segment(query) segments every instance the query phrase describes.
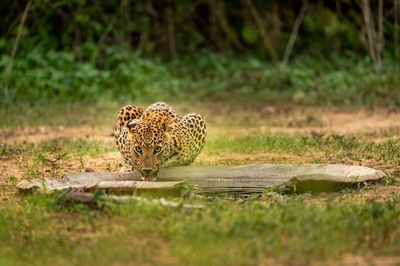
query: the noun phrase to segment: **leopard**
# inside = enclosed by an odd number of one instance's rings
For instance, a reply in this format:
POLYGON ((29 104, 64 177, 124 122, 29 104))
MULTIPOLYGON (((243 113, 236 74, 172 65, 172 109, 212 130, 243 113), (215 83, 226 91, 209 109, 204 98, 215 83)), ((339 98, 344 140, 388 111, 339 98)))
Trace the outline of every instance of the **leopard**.
POLYGON ((192 113, 183 115, 177 114, 170 105, 164 102, 157 102, 147 107, 144 111, 141 107, 133 105, 126 105, 119 111, 116 125, 114 133, 115 141, 122 158, 128 166, 130 171, 139 171, 143 181, 154 181, 157 179, 160 167, 185 166, 192 163, 201 151, 205 144, 207 136, 207 130, 204 116, 196 113, 192 113))

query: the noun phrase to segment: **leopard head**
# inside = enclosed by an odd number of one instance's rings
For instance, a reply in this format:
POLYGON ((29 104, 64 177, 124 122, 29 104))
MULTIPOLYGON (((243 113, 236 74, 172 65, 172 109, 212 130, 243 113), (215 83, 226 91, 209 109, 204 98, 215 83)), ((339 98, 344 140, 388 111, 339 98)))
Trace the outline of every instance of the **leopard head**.
POLYGON ((133 164, 142 175, 142 179, 146 181, 147 180, 154 181, 157 177, 159 169, 163 162, 170 157, 171 151, 171 128, 172 122, 167 119, 163 121, 143 121, 139 119, 134 119, 127 124, 129 139, 130 137, 130 143, 129 147, 132 158, 133 164))

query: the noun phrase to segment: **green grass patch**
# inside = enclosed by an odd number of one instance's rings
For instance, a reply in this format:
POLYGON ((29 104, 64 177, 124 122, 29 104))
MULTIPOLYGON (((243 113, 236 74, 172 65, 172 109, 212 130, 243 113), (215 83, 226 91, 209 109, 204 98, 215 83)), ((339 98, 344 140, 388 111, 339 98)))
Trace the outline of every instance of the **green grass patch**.
POLYGON ((91 211, 85 206, 76 204, 67 208, 61 206, 57 195, 29 197, 23 200, 21 206, 7 206, 0 209, 0 263, 5 264, 29 264, 96 263, 103 265, 114 263, 144 263, 187 264, 202 265, 206 263, 222 265, 261 263, 265 258, 287 263, 295 261, 301 263, 326 259, 340 259, 341 255, 350 253, 355 254, 383 255, 398 254, 400 241, 400 200, 396 195, 383 202, 369 201, 364 204, 323 202, 318 205, 305 205, 300 199, 292 198, 285 202, 277 202, 263 203, 255 198, 240 202, 221 198, 210 201, 192 198, 186 199, 184 203, 200 203, 206 205, 206 210, 188 210, 141 203, 131 203, 110 206, 102 211, 91 211))
POLYGON ((243 153, 250 153, 256 151, 264 151, 287 152, 298 155, 311 151, 321 151, 325 152, 325 157, 333 155, 338 159, 346 157, 354 160, 367 159, 372 159, 379 161, 391 162, 395 164, 400 163, 400 139, 391 139, 377 143, 373 141, 363 140, 361 138, 338 135, 330 135, 326 137, 315 137, 307 135, 292 135, 281 133, 275 134, 269 134, 232 138, 224 136, 214 139, 209 139, 206 144, 204 150, 210 153, 220 151, 233 151, 243 153))
POLYGON ((14 154, 27 155, 52 154, 57 155, 61 157, 70 156, 76 156, 87 155, 96 156, 96 155, 111 151, 116 151, 117 148, 114 142, 107 143, 101 142, 97 140, 92 140, 88 138, 80 138, 76 139, 70 138, 59 138, 53 139, 44 140, 38 143, 31 143, 25 142, 12 144, 4 143, 0 144, 0 152, 4 155, 10 155, 14 154))
POLYGON ((8 144, 6 143, 0 144, 0 155, 5 157, 17 155, 15 162, 16 165, 24 170, 24 178, 43 178, 44 174, 44 168, 50 168, 49 171, 55 176, 57 172, 61 177, 64 173, 65 169, 60 168, 60 161, 70 159, 75 160, 79 160, 79 170, 81 171, 84 167, 84 155, 94 156, 111 151, 117 151, 117 149, 114 142, 106 143, 100 142, 96 140, 91 140, 84 138, 75 139, 69 138, 59 138, 57 139, 45 140, 38 143, 30 143, 8 144))

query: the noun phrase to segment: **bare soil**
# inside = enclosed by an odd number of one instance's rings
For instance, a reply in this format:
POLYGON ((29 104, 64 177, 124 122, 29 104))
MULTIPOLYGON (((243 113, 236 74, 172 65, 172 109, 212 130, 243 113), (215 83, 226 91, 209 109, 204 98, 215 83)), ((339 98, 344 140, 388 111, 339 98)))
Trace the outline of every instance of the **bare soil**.
MULTIPOLYGON (((396 136, 400 136, 400 112, 396 112, 386 109, 368 110, 364 109, 360 110, 341 110, 317 107, 299 108, 292 110, 280 109, 276 107, 264 107, 264 109, 236 110, 217 109, 209 108, 198 111, 205 115, 210 137, 219 136, 243 136, 271 132, 298 133, 339 134, 344 135, 354 135, 367 134, 372 137, 382 138, 389 134, 388 131, 392 131, 397 132, 396 136)), ((63 125, 53 126, 44 125, 36 127, 12 127, 0 129, 0 142, 4 143, 23 142, 38 142, 45 139, 59 138, 64 137, 79 138, 88 136, 92 139, 96 139, 105 141, 112 140, 112 135, 114 127, 114 113, 108 117, 94 118, 100 120, 96 126, 67 126, 63 125)), ((194 110, 186 110, 189 112, 194 110)))

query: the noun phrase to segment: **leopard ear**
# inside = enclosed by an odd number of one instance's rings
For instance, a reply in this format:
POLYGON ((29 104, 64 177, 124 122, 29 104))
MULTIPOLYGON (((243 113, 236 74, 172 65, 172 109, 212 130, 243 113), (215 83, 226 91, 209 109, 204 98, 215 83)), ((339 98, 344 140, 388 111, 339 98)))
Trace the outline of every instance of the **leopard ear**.
POLYGON ((138 119, 133 119, 126 124, 128 125, 126 125, 129 130, 133 131, 135 127, 139 124, 140 120, 138 119))

